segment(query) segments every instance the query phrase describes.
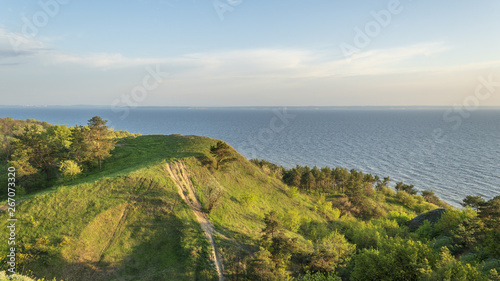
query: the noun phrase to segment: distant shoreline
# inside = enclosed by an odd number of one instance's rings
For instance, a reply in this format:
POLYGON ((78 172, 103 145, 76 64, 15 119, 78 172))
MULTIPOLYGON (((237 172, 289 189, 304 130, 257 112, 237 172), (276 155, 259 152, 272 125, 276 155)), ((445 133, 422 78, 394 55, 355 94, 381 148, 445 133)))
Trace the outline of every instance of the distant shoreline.
MULTIPOLYGON (((292 109, 327 110, 335 109, 342 110, 350 109, 355 110, 444 110, 452 108, 452 105, 448 106, 258 106, 250 105, 248 106, 132 106, 129 108, 137 108, 142 109, 153 108, 157 109, 161 108, 170 109, 195 109, 199 110, 208 109, 261 109, 288 108, 292 109)), ((111 108, 111 105, 0 105, 0 108, 111 108)), ((478 106, 477 110, 499 110, 500 106, 478 106)))

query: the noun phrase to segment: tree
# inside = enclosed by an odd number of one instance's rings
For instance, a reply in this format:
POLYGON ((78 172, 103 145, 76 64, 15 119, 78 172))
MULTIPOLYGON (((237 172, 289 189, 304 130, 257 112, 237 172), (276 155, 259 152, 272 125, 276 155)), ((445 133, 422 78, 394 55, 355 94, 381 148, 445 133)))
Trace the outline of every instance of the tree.
POLYGON ((87 151, 88 150, 86 142, 86 137, 85 137, 87 133, 88 127, 80 126, 76 125, 76 126, 71 128, 71 133, 70 138, 71 142, 70 146, 71 156, 74 159, 79 163, 85 162, 87 151))
POLYGON ((312 187, 314 187, 316 179, 315 179, 314 175, 309 167, 306 166, 303 173, 302 172, 301 181, 301 185, 303 188, 307 188, 307 189, 310 193, 312 189, 312 187))
POLYGON ((390 181, 390 177, 384 177, 383 180, 382 184, 386 187, 387 187, 390 181))
POLYGON ((37 173, 38 171, 36 168, 31 165, 29 152, 28 150, 18 149, 12 156, 12 160, 8 161, 10 165, 16 168, 16 173, 18 177, 21 177, 33 175, 37 173))
POLYGON ((222 141, 218 141, 216 145, 210 147, 210 152, 215 159, 216 163, 216 169, 218 170, 223 167, 230 162, 235 161, 236 159, 233 155, 231 148, 228 144, 222 141))
POLYGON ((274 264, 273 272, 275 275, 281 277, 277 280, 286 280, 288 274, 286 270, 291 257, 291 252, 294 246, 294 240, 291 239, 284 234, 284 230, 282 224, 275 211, 272 211, 266 215, 264 219, 265 226, 262 231, 263 233, 261 241, 261 246, 271 254, 270 258, 274 264))
POLYGON ((486 220, 494 220, 498 222, 500 219, 500 196, 497 196, 493 198, 482 204, 480 204, 479 209, 479 213, 480 217, 486 220))
POLYGON ((300 167, 300 166, 296 165, 298 166, 294 168, 285 172, 283 178, 283 180, 287 185, 296 187, 300 187, 301 176, 300 167))
POLYGON ((84 137, 85 155, 84 159, 90 161, 98 160, 99 171, 102 167, 101 163, 103 159, 111 156, 110 151, 114 149, 114 146, 116 142, 114 136, 111 131, 106 124, 108 120, 102 120, 100 116, 95 116, 88 121, 88 130, 84 130, 84 137))
POLYGON ((272 211, 266 215, 264 219, 265 226, 263 230, 262 229, 263 235, 263 241, 266 241, 271 239, 275 237, 280 232, 282 228, 282 224, 279 220, 277 213, 274 211, 272 211))
POLYGON ((440 257, 436 265, 436 269, 432 273, 428 280, 432 281, 449 280, 465 280, 475 281, 488 280, 477 268, 473 267, 469 264, 465 264, 460 261, 456 260, 450 253, 447 247, 443 246, 441 249, 440 257))
POLYGON ((396 190, 398 191, 402 191, 407 192, 407 193, 412 195, 416 195, 418 191, 414 188, 414 185, 409 185, 405 184, 402 182, 398 182, 395 187, 396 190))
POLYGON ((463 199, 463 203, 460 204, 465 207, 468 206, 469 206, 478 211, 480 207, 484 205, 486 201, 480 196, 474 196, 468 195, 463 199))
POLYGON ((64 151, 64 147, 53 131, 41 131, 44 129, 39 125, 32 125, 30 126, 25 126, 23 133, 15 136, 14 145, 14 152, 12 156, 11 164, 17 164, 25 168, 28 174, 33 172, 33 168, 42 172, 45 173, 47 180, 50 180, 52 170, 61 155, 64 151))
POLYGON ((348 170, 346 168, 342 168, 336 167, 332 172, 335 180, 335 184, 336 186, 341 185, 342 189, 342 194, 344 191, 344 187, 349 179, 350 178, 350 174, 348 170))
POLYGON ((419 241, 408 240, 399 237, 391 238, 386 236, 380 240, 378 249, 364 249, 358 254, 353 257, 354 261, 354 266, 351 275, 351 280, 368 281, 372 280, 376 281, 383 280, 421 280, 430 274, 431 270, 431 265, 435 263, 436 257, 431 248, 419 241))
POLYGON ((355 251, 356 246, 352 244, 348 243, 344 236, 336 231, 334 231, 328 236, 322 239, 320 242, 315 245, 315 250, 311 262, 310 266, 313 271, 330 272, 334 272, 339 266, 344 265, 348 262, 355 251))
POLYGON ((426 202, 428 202, 437 205, 441 204, 440 200, 435 194, 432 190, 423 190, 422 192, 421 190, 422 196, 426 202))
POLYGON ((65 125, 55 125, 47 128, 46 131, 51 137, 55 145, 56 145, 67 152, 69 150, 71 143, 71 129, 69 128, 65 125))
POLYGON ((261 247, 260 249, 250 261, 249 263, 247 276, 252 280, 273 281, 280 280, 274 270, 274 266, 273 262, 271 258, 271 253, 267 250, 261 247))
POLYGON ((345 194, 354 202, 360 202, 363 195, 363 183, 357 180, 353 177, 351 177, 347 183, 345 185, 345 194))

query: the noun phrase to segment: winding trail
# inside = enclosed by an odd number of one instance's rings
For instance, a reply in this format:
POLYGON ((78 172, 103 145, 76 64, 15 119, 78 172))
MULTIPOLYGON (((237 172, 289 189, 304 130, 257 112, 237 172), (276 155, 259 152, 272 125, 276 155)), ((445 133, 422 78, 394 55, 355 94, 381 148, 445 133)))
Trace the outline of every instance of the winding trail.
POLYGON ((193 211, 204 232, 212 246, 212 253, 211 257, 216 266, 216 268, 220 281, 224 281, 223 270, 224 268, 222 258, 215 244, 214 236, 216 232, 213 224, 209 219, 207 215, 203 210, 202 206, 196 195, 196 191, 190 179, 184 163, 180 162, 166 163, 166 169, 170 177, 178 187, 178 192, 181 197, 193 211))

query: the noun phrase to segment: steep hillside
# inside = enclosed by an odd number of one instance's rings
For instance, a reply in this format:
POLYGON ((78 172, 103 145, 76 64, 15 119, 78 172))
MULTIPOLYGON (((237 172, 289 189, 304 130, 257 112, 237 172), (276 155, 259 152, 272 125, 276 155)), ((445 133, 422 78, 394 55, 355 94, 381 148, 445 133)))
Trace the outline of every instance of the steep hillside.
MULTIPOLYGON (((374 219, 362 219, 343 214, 346 209, 332 207, 346 202, 343 194, 306 194, 284 184, 271 172, 256 165, 234 151, 235 160, 222 169, 216 169, 209 148, 218 141, 204 137, 171 135, 167 136, 145 136, 123 139, 118 143, 112 157, 105 161, 103 171, 88 172, 73 181, 27 197, 17 208, 16 213, 21 223, 17 231, 18 261, 18 272, 38 277, 78 280, 250 280, 267 276, 265 281, 304 274, 309 270, 324 272, 335 272, 347 279, 353 270, 352 280, 357 280, 355 250, 363 254, 365 249, 381 247, 394 239, 417 239, 404 224, 418 213, 437 208, 420 197, 385 189, 378 191, 370 189, 363 197, 365 204, 371 204, 380 210, 374 219), (214 190, 221 199, 213 202, 214 190)), ((434 254, 429 254, 430 268, 436 268, 434 254)), ((3 212, 0 217, 5 230, 7 214, 3 212)), ((6 257, 7 247, 2 244, 2 257, 6 257)))
MULTIPOLYGON (((203 154, 213 141, 207 138, 171 136, 146 136, 123 140, 101 174, 96 171, 83 176, 71 184, 56 187, 33 196, 19 205, 15 212, 22 223, 17 231, 18 253, 18 270, 31 271, 35 276, 73 280, 177 280, 210 279, 217 275, 209 260, 210 247, 191 209, 182 201, 173 182, 165 173, 165 162, 203 154)), ((4 229, 7 213, 1 215, 4 229)))
MULTIPOLYGON (((209 242, 214 241, 219 247, 224 260, 231 264, 235 254, 243 251, 246 257, 257 250, 265 214, 273 209, 287 215, 288 207, 294 206, 304 217, 324 221, 312 208, 312 202, 305 196, 297 194, 292 198, 286 194, 287 188, 278 180, 263 174, 261 170, 241 156, 227 171, 214 170, 210 162, 209 148, 216 140, 201 137, 172 135, 168 136, 144 136, 121 140, 102 172, 94 171, 82 176, 70 184, 58 186, 27 198, 17 209, 18 218, 23 222, 17 233, 19 246, 18 267, 30 270, 37 276, 64 278, 71 280, 171 280, 216 279, 217 273, 211 258, 212 248, 209 242), (205 187, 209 185, 219 185, 224 191, 223 204, 207 216, 198 199, 205 205, 205 187), (199 217, 216 226, 213 236, 206 240, 199 217), (179 181, 189 181, 183 188, 190 186, 189 190, 184 190, 190 201, 186 202, 178 191, 179 181), (195 213, 190 207, 190 202, 199 210, 195 213), (183 174, 178 178, 172 171, 183 174)), ((2 213, 4 225, 6 213, 2 213)))

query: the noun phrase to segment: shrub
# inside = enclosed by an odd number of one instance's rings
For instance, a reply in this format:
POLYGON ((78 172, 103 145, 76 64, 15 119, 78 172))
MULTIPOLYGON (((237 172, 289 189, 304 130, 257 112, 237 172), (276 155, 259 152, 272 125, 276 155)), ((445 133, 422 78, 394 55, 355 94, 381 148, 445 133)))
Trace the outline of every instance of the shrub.
POLYGON ((429 220, 425 220, 423 224, 417 229, 416 233, 420 239, 430 240, 434 235, 434 229, 432 226, 432 225, 429 220))
POLYGON ((73 179, 79 174, 83 171, 82 170, 78 163, 72 160, 65 160, 64 162, 63 160, 59 166, 59 169, 62 174, 65 178, 73 179))
POLYGON ((288 209, 282 218, 283 224, 284 227, 289 230, 293 232, 297 232, 301 225, 302 220, 299 211, 295 209, 288 209))
POLYGON ((213 182, 210 182, 206 187, 206 194, 207 192, 206 199, 207 203, 206 204, 206 209, 209 214, 212 210, 219 206, 222 202, 224 194, 224 190, 217 184, 213 182))
POLYGON ((350 260, 356 249, 356 245, 348 243, 344 236, 336 231, 334 231, 315 245, 315 249, 310 266, 313 270, 317 271, 326 272, 330 272, 335 271, 338 267, 346 264, 350 260))
POLYGON ((403 191, 399 191, 396 195, 396 199, 403 205, 411 209, 413 209, 418 202, 417 201, 414 196, 403 191))
POLYGON ((434 226, 436 231, 443 234, 448 235, 462 223, 467 219, 471 219, 477 217, 477 213, 469 207, 462 210, 452 209, 446 210, 441 216, 434 226))
POLYGON ((431 265, 435 262, 436 258, 432 250, 426 245, 418 241, 409 240, 398 238, 383 237, 378 249, 365 249, 359 254, 354 257, 354 266, 351 276, 351 280, 361 280, 365 281, 374 280, 418 280, 426 276, 431 270, 431 265))
POLYGON ((464 264, 461 262, 456 260, 450 253, 448 247, 441 247, 440 259, 437 263, 436 268, 432 273, 428 280, 434 281, 447 280, 455 280, 486 281, 487 279, 477 268, 473 267, 469 264, 464 264))
POLYGON ((307 271, 306 274, 295 280, 300 281, 341 281, 343 280, 339 277, 331 273, 326 273, 318 272, 314 273, 314 274, 309 271, 307 271))
POLYGON ((290 186, 287 192, 288 197, 289 197, 293 199, 297 198, 299 195, 299 191, 297 187, 292 186, 291 188, 290 186))
POLYGON ((396 222, 401 226, 404 225, 413 218, 412 217, 412 216, 407 213, 404 212, 390 211, 387 217, 388 219, 392 219, 397 221, 396 222))
POLYGON ((256 195, 252 193, 248 193, 248 194, 243 195, 241 201, 242 199, 243 204, 247 206, 250 206, 254 204, 258 201, 258 199, 256 195))
POLYGON ((323 223, 316 221, 311 221, 301 225, 300 230, 301 234, 314 241, 317 241, 327 236, 330 231, 325 223, 323 223))

